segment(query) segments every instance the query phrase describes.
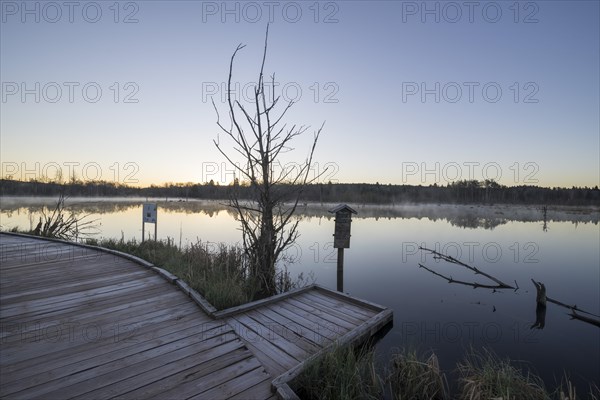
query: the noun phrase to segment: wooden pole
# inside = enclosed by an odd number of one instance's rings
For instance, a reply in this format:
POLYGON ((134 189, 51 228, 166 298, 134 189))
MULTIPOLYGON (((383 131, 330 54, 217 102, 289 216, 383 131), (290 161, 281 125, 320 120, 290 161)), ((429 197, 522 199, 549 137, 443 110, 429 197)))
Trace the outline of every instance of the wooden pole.
POLYGON ((154 223, 155 229, 155 231, 154 240, 157 241, 157 222, 154 223))
POLYGON ((337 263, 337 291, 342 292, 344 291, 343 287, 344 273, 343 267, 344 261, 344 248, 338 248, 337 263))
POLYGON ((142 242, 144 242, 145 236, 145 223, 143 219, 142 224, 142 242))

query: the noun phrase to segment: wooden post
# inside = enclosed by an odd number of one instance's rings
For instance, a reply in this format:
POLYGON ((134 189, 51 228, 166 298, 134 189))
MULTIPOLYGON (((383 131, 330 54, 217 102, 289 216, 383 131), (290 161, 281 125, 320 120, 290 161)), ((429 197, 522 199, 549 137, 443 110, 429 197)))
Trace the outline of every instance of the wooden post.
POLYGON ((143 218, 142 225, 142 242, 144 242, 145 238, 145 222, 143 218))
POLYGON ((343 266, 344 262, 344 249, 342 248, 338 248, 337 261, 337 291, 342 292, 345 290, 343 288, 344 272, 343 266))

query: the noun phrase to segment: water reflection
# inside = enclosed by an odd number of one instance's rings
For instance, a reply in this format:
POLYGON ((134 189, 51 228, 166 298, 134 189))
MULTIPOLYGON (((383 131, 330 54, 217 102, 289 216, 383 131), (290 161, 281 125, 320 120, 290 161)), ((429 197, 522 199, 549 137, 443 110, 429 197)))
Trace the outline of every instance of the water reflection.
MULTIPOLYGON (((488 289, 495 293, 500 290, 512 289, 515 294, 520 288, 516 280, 514 280, 515 286, 510 285, 476 267, 467 264, 451 256, 426 248, 420 247, 419 249, 434 255, 435 260, 442 260, 448 263, 463 267, 477 275, 483 276, 494 283, 481 283, 478 281, 463 281, 440 273, 419 263, 419 267, 442 279, 446 280, 448 283, 466 286, 475 289, 488 289)), ((575 305, 570 305, 546 296, 546 286, 542 283, 531 279, 536 289, 536 321, 531 325, 530 329, 543 329, 545 326, 547 301, 549 302, 568 309, 571 311, 571 319, 581 321, 596 326, 600 327, 600 315, 579 308, 575 305), (583 316, 577 313, 587 314, 587 316, 583 316)), ((492 312, 496 312, 496 308, 494 305, 492 312)), ((482 304, 478 301, 477 304, 482 304)))
MULTIPOLYGON (((542 222, 542 231, 547 232, 549 222, 593 223, 597 225, 600 220, 600 207, 593 208, 560 206, 548 207, 498 205, 428 205, 405 204, 404 205, 384 206, 364 205, 356 207, 360 211, 357 219, 391 220, 396 219, 428 219, 432 221, 447 221, 453 226, 464 228, 493 230, 512 221, 529 222, 542 222)), ((69 209, 77 214, 111 214, 139 208, 145 201, 156 202, 161 213, 203 214, 211 217, 224 213, 235 218, 235 211, 226 205, 226 201, 178 200, 169 202, 162 199, 124 198, 71 198, 66 201, 69 209)), ((1 213, 9 218, 22 213, 33 214, 39 212, 40 207, 53 205, 57 200, 53 198, 33 198, 3 197, 1 201, 1 213)), ((329 221, 334 217, 326 211, 331 208, 332 204, 304 204, 297 207, 297 218, 301 221, 311 222, 315 219, 329 221)))
MULTIPOLYGON (((358 206, 352 225, 352 247, 344 253, 343 290, 351 295, 390 307, 394 310, 394 326, 376 347, 383 357, 395 347, 412 346, 422 350, 435 350, 443 369, 452 370, 470 346, 491 348, 499 355, 517 360, 527 360, 550 383, 565 370, 578 379, 593 381, 600 375, 600 340, 598 328, 584 319, 595 319, 581 310, 599 314, 600 249, 598 245, 600 208, 572 208, 548 206, 545 217, 539 206, 397 205, 382 207, 358 206), (452 256, 495 277, 518 290, 473 289, 463 285, 453 284, 420 268, 419 263, 444 276, 457 281, 487 283, 482 277, 465 268, 436 259, 419 251, 420 245, 452 256), (530 279, 544 283, 549 296, 545 313, 537 309, 536 290, 530 279), (564 300, 574 307, 567 308, 551 303, 550 299, 564 300)), ((232 210, 217 202, 166 202, 158 199, 158 236, 163 239, 170 237, 183 244, 201 239, 209 244, 221 242, 234 244, 242 238, 232 210)), ((337 287, 336 250, 333 246, 334 223, 330 204, 309 204, 298 209, 300 238, 288 252, 291 277, 313 273, 317 283, 332 289, 337 287)), ((147 199, 69 199, 73 212, 90 213, 100 220, 101 236, 108 237, 141 238, 141 205, 147 199)), ((56 199, 2 198, 0 217, 2 230, 17 226, 27 229, 43 204, 52 205, 56 199)))

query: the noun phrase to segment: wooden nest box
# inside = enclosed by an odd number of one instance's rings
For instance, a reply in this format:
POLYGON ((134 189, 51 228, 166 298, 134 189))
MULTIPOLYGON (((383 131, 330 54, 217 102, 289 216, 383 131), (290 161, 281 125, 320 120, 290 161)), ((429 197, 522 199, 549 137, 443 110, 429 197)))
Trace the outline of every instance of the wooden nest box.
POLYGON ((357 211, 345 204, 341 204, 328 211, 335 214, 334 248, 350 248, 350 243, 352 214, 357 214, 357 211))

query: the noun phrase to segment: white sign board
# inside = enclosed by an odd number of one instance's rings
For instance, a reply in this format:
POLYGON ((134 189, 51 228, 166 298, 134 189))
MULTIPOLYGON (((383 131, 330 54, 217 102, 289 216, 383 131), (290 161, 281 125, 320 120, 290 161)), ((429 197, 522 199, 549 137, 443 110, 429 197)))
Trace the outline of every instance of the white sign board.
POLYGON ((147 203, 143 205, 143 222, 146 223, 152 223, 156 224, 157 222, 157 204, 147 203))

